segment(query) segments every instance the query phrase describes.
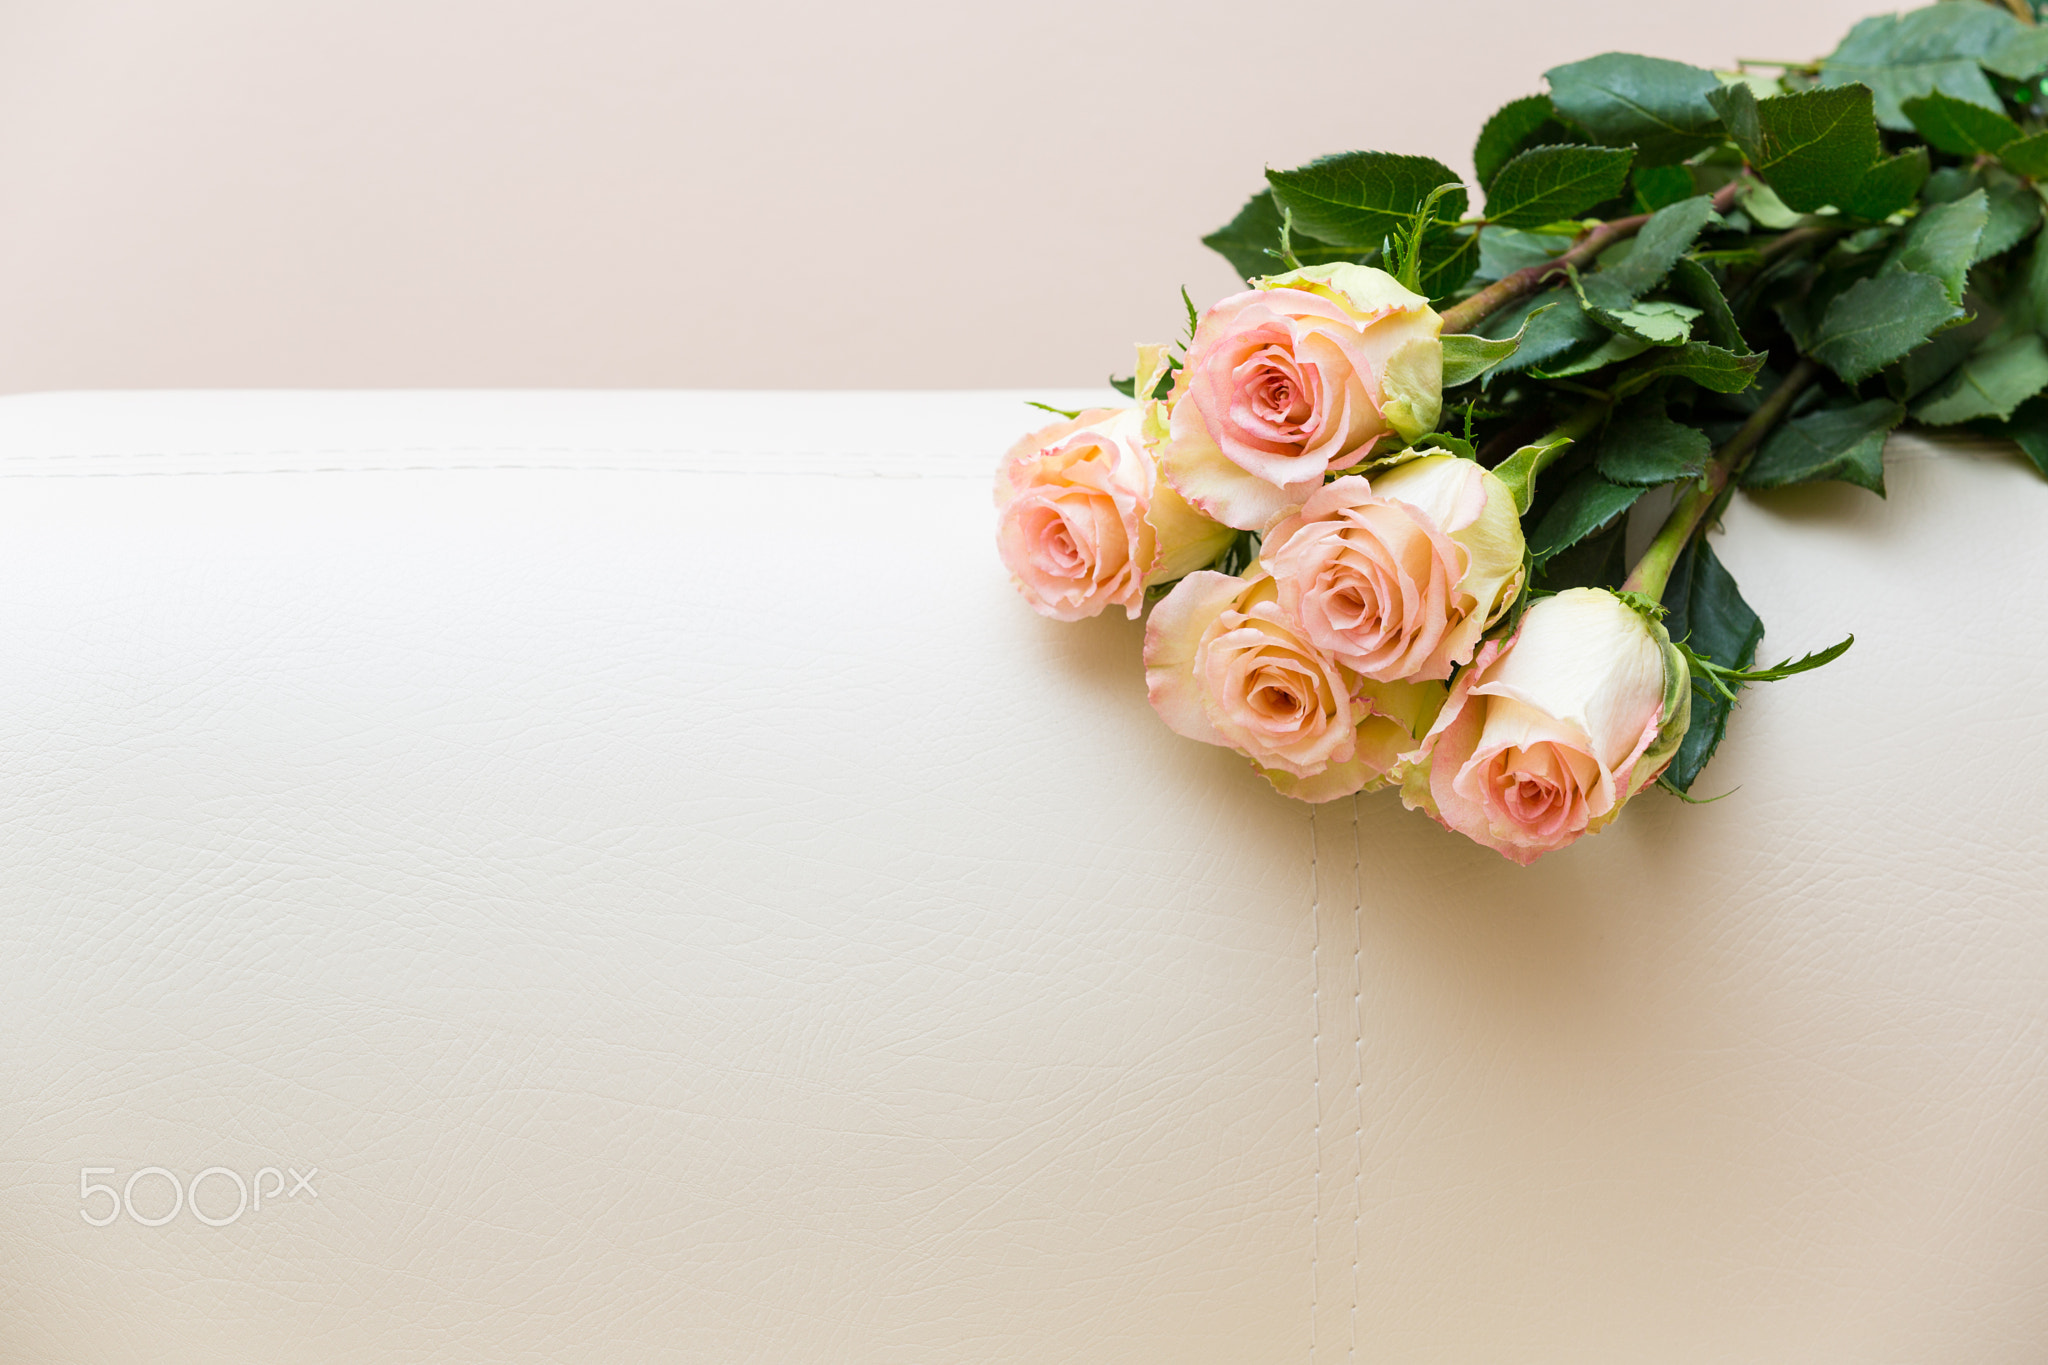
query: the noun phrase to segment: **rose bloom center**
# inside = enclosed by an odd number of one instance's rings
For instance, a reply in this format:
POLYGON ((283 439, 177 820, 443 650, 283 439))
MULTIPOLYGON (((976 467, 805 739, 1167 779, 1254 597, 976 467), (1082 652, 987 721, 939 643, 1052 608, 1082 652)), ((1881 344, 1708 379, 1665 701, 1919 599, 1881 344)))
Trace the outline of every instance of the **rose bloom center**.
POLYGON ((1296 680, 1277 670, 1262 670, 1259 680, 1249 693, 1249 700, 1253 708, 1265 720, 1291 725, 1300 721, 1310 709, 1308 698, 1304 696, 1296 680))

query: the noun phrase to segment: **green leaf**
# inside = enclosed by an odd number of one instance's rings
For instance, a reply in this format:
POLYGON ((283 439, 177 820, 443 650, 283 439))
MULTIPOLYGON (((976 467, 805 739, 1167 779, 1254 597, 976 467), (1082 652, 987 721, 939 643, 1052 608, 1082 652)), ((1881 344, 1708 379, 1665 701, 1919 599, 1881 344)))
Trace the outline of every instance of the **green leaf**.
POLYGON ((1621 516, 1604 531, 1597 531, 1547 559, 1536 573, 1536 586, 1543 592, 1560 592, 1575 586, 1617 588, 1626 578, 1629 565, 1626 557, 1627 537, 1627 518, 1621 516))
POLYGON ((1975 353, 1943 384, 1913 407, 1914 419, 1933 425, 1949 425, 1984 418, 2007 419, 2025 401, 2048 387, 2048 348, 2038 334, 2028 333, 1975 353))
POLYGON ((1666 413, 1662 402, 1651 402, 1614 417, 1601 436, 1595 464, 1600 476, 1614 484, 1647 487, 1703 476, 1713 453, 1712 443, 1702 430, 1672 420, 1666 413))
POLYGON ((2042 204, 2040 198, 2032 189, 1995 167, 1987 167, 1978 172, 1978 178, 1988 196, 1989 212, 1987 223, 1972 262, 1984 261, 2003 253, 2027 238, 2042 224, 2042 204))
POLYGON ((1937 90, 1987 109, 2002 109, 2002 103, 1979 65, 2021 26, 2009 13, 1981 3, 1941 3, 1903 15, 1879 15, 1859 22, 1821 66, 1820 84, 1831 86, 1862 83, 1873 89, 1875 117, 1882 128, 1906 132, 1912 127, 1901 106, 1902 101, 1937 90))
POLYGON ((1995 73, 2016 81, 2027 81, 2048 71, 2048 28, 2016 25, 2013 31, 1982 56, 1982 65, 1995 73))
POLYGON ((1681 346, 1655 350, 1645 362, 1631 369, 1614 387, 1616 397, 1625 397, 1661 380, 1674 377, 1683 378, 1718 393, 1738 393, 1750 386, 1766 358, 1761 354, 1741 354, 1703 342, 1689 342, 1681 346))
POLYGON ((1961 166, 1946 166, 1931 172, 1923 190, 1923 198, 1928 205, 1951 202, 1961 198, 1977 187, 1971 167, 1961 166))
MULTIPOLYGON (((1263 190, 1251 198, 1230 223, 1200 239, 1204 244, 1225 257, 1244 280, 1277 273, 1290 268, 1278 256, 1281 239, 1282 214, 1270 190, 1263 190)), ((1297 225, 1290 238, 1295 257, 1305 266, 1338 262, 1357 262, 1362 252, 1329 246, 1303 233, 1297 225)))
POLYGON ((1902 101, 1901 110, 1930 145, 1941 151, 1963 157, 1994 154, 2021 136, 2021 128, 2000 109, 1992 109, 1955 97, 1936 89, 1925 95, 1902 101))
MULTIPOLYGON (((1299 168, 1266 172, 1278 205, 1293 212, 1297 227, 1323 242, 1358 250, 1372 250, 1405 226, 1437 187, 1459 181, 1457 175, 1434 158, 1362 151, 1326 156, 1299 168)), ((1446 219, 1460 219, 1467 210, 1466 193, 1460 188, 1442 198, 1439 212, 1446 219)))
POLYGON ((1421 249, 1418 291, 1433 301, 1441 301, 1452 295, 1471 278, 1479 262, 1479 231, 1470 227, 1438 227, 1425 234, 1421 249))
POLYGON ((1681 345, 1689 339, 1693 320, 1700 316, 1700 309, 1666 300, 1649 300, 1626 305, 1616 309, 1604 309, 1585 300, 1587 315, 1610 330, 1636 337, 1652 345, 1669 347, 1681 345))
MULTIPOLYGON (((2005 167, 2018 174, 2037 179, 2048 176, 2048 131, 2025 136, 2000 149, 1999 156, 2005 167)), ((2048 29, 2042 29, 2043 34, 2048 34, 2048 29)))
POLYGON ((1527 332, 1527 321, 1513 337, 1497 339, 1468 334, 1444 334, 1441 338, 1443 361, 1442 387, 1447 389, 1471 382, 1515 354, 1527 332))
POLYGON ((2023 404, 2010 421, 1999 428, 2000 433, 2013 440, 2044 477, 2048 477, 2048 399, 2036 399, 2023 404))
POLYGON ((1486 217, 1489 223, 1512 227, 1535 227, 1568 219, 1619 195, 1627 180, 1633 154, 1630 150, 1579 145, 1538 147, 1518 154, 1497 172, 1487 191, 1486 217))
POLYGON ((1990 213, 1988 196, 1979 189, 1960 199, 1926 209, 1911 222, 1885 262, 1885 272, 1910 271, 1939 280, 1950 302, 1961 303, 1969 268, 1976 256, 1990 213))
POLYGON ((1711 72, 1679 62, 1624 53, 1609 53, 1548 70, 1552 102, 1560 114, 1602 143, 1618 146, 1636 145, 1641 165, 1660 165, 1681 161, 1719 141, 1718 117, 1706 97, 1720 85, 1711 72))
POLYGON ((1479 231, 1479 259, 1477 277, 1487 280, 1498 280, 1520 269, 1544 263, 1567 251, 1574 241, 1571 236, 1558 233, 1533 233, 1511 228, 1488 226, 1479 231))
POLYGON ((1558 121, 1548 95, 1536 94, 1510 102, 1488 119, 1476 141, 1473 158, 1477 183, 1483 189, 1489 189, 1494 175, 1518 153, 1531 146, 1562 141, 1565 130, 1558 121))
POLYGON ((1831 302, 1813 338, 1810 353, 1850 383, 1857 383, 1913 350, 1938 330, 1964 315, 1951 299, 1939 280, 1915 270, 1889 270, 1851 286, 1831 302))
MULTIPOLYGON (((1673 641, 1683 641, 1691 650, 1725 668, 1742 669, 1752 666, 1763 635, 1763 626, 1703 537, 1694 541, 1679 557, 1668 580, 1662 601, 1668 612, 1664 624, 1673 641)), ((1682 793, 1689 790, 1720 744, 1733 705, 1715 689, 1694 680, 1690 724, 1664 779, 1682 793)), ((1730 688, 1740 691, 1739 681, 1730 688)))
POLYGON ((1974 296, 1966 296, 1964 307, 1967 315, 1960 321, 1939 331, 1929 340, 1913 350, 1885 372, 1885 386, 1891 397, 1902 402, 1909 402, 1947 378, 1995 331, 2000 321, 1998 315, 1974 296))
POLYGON ((1882 453, 1887 435, 1906 416, 1904 406, 1887 399, 1875 399, 1852 406, 1821 410, 1783 423, 1766 439, 1743 476, 1744 487, 1769 488, 1826 480, 1842 480, 1884 495, 1882 453))
POLYGON ((1624 513, 1646 490, 1640 487, 1612 483, 1588 469, 1565 487, 1543 516, 1529 542, 1532 559, 1539 566, 1558 553, 1568 548, 1624 513))
POLYGON ((1599 269, 1585 278, 1584 286, 1588 300, 1601 308, 1620 309, 1659 284, 1714 217, 1710 196, 1697 196, 1656 211, 1623 252, 1613 249, 1602 255, 1599 269))
MULTIPOLYGON (((1135 398, 1135 385, 1136 375, 1121 377, 1111 376, 1108 381, 1112 388, 1127 398, 1135 398)), ((1034 403, 1033 406, 1042 406, 1034 403)))
POLYGON ((1606 332, 1586 316, 1582 305, 1570 289, 1551 289, 1529 296, 1486 318, 1478 327, 1478 334, 1495 340, 1522 334, 1524 339, 1516 353, 1495 367, 1497 372, 1513 373, 1596 348, 1606 336, 1606 332))
POLYGON ((1930 162, 1925 147, 1913 147, 1870 167, 1856 185, 1847 202, 1838 206, 1845 212, 1864 219, 1881 221, 1911 205, 1928 178, 1930 162))
POLYGON ((1759 227, 1772 231, 1782 231, 1800 225, 1803 216, 1788 208, 1770 187, 1760 181, 1751 181, 1740 188, 1737 198, 1738 207, 1759 227))
POLYGON ((1712 100, 1753 168, 1790 209, 1804 213, 1847 204, 1879 156, 1880 148, 1869 89, 1861 85, 1821 88, 1759 100, 1747 85, 1737 84, 1718 89, 1712 100))
POLYGON ((2048 325, 2048 234, 2037 238, 2029 257, 2020 297, 2037 326, 2048 325))
POLYGON ((1683 257, 1676 262, 1668 278, 1670 291, 1701 310, 1701 318, 1696 327, 1706 341, 1738 354, 1748 354, 1750 349, 1713 274, 1705 265, 1689 257, 1683 257))
POLYGON ((1559 363, 1541 368, 1531 368, 1530 373, 1544 379, 1567 378, 1592 372, 1634 358, 1651 348, 1652 343, 1632 333, 1618 332, 1611 334, 1593 350, 1587 352, 1582 348, 1559 363))
POLYGON ((1681 165, 1639 167, 1633 178, 1635 196, 1639 207, 1646 212, 1652 212, 1692 197, 1699 191, 1690 169, 1681 165))

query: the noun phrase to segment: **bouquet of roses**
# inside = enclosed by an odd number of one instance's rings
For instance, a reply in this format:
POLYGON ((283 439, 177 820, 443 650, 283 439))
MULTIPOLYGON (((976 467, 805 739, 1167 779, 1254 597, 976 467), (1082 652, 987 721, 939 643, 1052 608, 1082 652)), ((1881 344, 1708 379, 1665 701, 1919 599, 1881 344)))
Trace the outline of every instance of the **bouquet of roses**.
POLYGON ((1030 605, 1063 621, 1150 605, 1143 659, 1152 705, 1178 734, 1243 752, 1282 794, 1314 802, 1392 786, 1407 805, 1523 864, 1601 828, 1652 781, 1685 797, 1719 743, 1740 688, 1826 664, 1851 642, 1769 668, 1755 666, 1763 627, 1704 538, 1734 490, 1842 479, 1882 495, 1885 436, 1904 421, 2006 433, 2048 474, 2048 235, 2041 232, 2048 171, 2048 33, 2023 1, 1949 0, 1861 22, 1826 59, 1724 72, 1610 52, 1546 72, 1548 92, 1509 102, 1481 129, 1473 155, 1482 211, 1454 172, 1429 157, 1354 150, 1281 171, 1206 243, 1230 259, 1249 287, 1189 317, 1181 344, 1140 346, 1128 407, 1069 413, 1010 450, 997 477, 1000 553, 1030 605), (1662 525, 1634 565, 1624 555, 1630 511, 1649 494, 1662 525))

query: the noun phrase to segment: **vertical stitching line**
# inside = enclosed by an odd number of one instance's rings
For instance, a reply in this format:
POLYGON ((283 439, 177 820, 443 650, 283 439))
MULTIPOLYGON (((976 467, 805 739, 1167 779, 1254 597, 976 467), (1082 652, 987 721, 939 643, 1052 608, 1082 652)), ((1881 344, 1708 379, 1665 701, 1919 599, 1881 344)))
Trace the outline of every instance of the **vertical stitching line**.
POLYGON ((1362 1180, 1362 1077, 1362 859, 1359 840, 1358 796, 1350 798, 1354 867, 1353 981, 1354 1085, 1354 1203, 1350 1322, 1350 1360, 1356 1361, 1358 1345, 1359 1272, 1361 1256, 1362 1180))
POLYGON ((1313 1022, 1312 1041, 1312 1135, 1314 1143, 1309 1354, 1310 1365, 1316 1365, 1322 1164, 1320 1129, 1320 934, 1321 890, 1314 806, 1309 810, 1312 896, 1312 945, 1311 949, 1313 1022))

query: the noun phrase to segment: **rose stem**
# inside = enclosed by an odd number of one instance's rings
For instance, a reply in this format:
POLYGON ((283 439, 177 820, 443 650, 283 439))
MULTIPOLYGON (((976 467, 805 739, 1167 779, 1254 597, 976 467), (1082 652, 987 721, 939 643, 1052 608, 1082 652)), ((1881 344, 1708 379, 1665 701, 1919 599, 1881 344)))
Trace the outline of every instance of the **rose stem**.
POLYGON ((1780 420, 1800 393, 1818 376, 1819 366, 1804 356, 1717 454, 1705 481, 1681 498, 1621 588, 1659 601, 1678 556, 1742 472, 1772 427, 1780 420))
MULTIPOLYGON (((1467 333, 1500 308, 1531 293, 1571 267, 1582 267, 1616 242, 1636 234, 1651 217, 1647 213, 1605 222, 1587 232, 1569 250, 1554 258, 1514 272, 1441 313, 1444 333, 1467 333)), ((1724 213, 1732 207, 1740 181, 1732 181, 1713 196, 1714 211, 1724 213)))

